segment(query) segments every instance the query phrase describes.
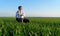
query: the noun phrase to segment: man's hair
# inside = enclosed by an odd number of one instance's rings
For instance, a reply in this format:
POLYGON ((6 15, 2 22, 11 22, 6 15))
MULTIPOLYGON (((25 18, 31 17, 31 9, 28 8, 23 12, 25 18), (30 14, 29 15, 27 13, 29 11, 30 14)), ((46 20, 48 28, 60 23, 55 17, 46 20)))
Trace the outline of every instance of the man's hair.
POLYGON ((23 6, 19 6, 18 9, 19 9, 23 6))

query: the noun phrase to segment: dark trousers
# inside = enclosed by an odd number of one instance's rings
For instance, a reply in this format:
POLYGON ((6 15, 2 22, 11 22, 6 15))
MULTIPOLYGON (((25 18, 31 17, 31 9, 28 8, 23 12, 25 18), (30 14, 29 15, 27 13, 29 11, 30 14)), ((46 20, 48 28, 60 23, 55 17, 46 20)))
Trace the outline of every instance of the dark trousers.
MULTIPOLYGON (((21 22, 22 22, 22 18, 16 18, 16 21, 21 22)), ((29 22, 29 20, 25 18, 23 20, 24 24, 25 23, 29 22)))

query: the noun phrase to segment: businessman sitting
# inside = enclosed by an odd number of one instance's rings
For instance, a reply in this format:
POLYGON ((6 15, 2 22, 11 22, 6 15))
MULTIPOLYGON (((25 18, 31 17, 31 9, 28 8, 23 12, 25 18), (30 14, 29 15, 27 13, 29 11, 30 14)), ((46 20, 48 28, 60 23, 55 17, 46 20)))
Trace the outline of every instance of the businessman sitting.
POLYGON ((26 13, 22 12, 22 6, 20 6, 19 5, 18 10, 16 13, 16 19, 18 22, 22 22, 23 23, 24 22, 25 23, 29 22, 29 20, 25 18, 25 14, 26 13))

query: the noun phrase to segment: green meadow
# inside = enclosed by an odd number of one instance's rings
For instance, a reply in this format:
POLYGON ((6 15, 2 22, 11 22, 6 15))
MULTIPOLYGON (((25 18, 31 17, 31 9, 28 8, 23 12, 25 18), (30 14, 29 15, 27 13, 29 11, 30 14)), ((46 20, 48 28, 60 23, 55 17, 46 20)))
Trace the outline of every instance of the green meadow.
POLYGON ((18 22, 14 19, 16 18, 10 17, 0 17, 0 36, 60 36, 60 18, 51 18, 45 17, 44 19, 43 17, 37 18, 39 17, 33 18, 34 17, 28 18, 30 21, 29 23, 24 23, 18 22))

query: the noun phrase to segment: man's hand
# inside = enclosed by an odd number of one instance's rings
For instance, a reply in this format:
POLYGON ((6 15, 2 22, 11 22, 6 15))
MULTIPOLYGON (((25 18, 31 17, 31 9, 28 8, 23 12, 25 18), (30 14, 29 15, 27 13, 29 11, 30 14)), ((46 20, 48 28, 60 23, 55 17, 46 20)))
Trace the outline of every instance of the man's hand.
POLYGON ((23 14, 19 14, 19 16, 23 16, 23 14))

